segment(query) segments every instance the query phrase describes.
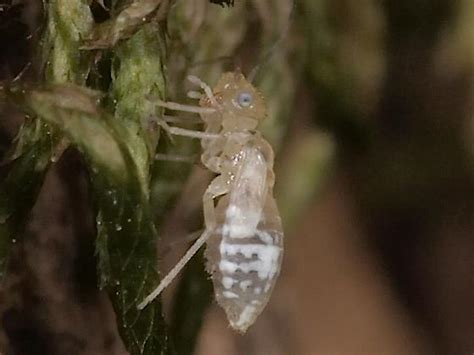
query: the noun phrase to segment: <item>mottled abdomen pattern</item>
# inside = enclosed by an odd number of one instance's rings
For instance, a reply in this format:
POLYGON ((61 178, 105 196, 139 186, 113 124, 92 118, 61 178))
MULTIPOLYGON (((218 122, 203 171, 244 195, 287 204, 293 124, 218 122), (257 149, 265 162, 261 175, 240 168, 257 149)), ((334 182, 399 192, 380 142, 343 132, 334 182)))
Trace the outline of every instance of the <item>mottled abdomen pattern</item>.
POLYGON ((246 158, 247 162, 237 176, 235 187, 229 196, 223 197, 217 207, 219 226, 207 244, 206 255, 208 263, 207 267, 212 276, 216 299, 226 312, 230 325, 238 331, 245 332, 264 308, 268 301, 276 280, 279 275, 283 251, 283 235, 281 222, 275 202, 271 194, 271 187, 266 186, 265 172, 266 166, 265 161, 259 162, 263 157, 253 152, 247 152, 246 158))

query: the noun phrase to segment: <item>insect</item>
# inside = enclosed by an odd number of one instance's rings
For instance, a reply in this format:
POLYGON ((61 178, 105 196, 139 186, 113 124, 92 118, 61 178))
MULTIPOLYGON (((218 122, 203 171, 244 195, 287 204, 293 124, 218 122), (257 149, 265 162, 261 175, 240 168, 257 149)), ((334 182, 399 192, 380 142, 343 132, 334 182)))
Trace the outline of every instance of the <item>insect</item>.
POLYGON ((161 282, 156 289, 139 304, 138 308, 142 309, 162 292, 203 244, 207 243, 205 254, 207 262, 206 268, 212 279, 216 301, 225 310, 230 326, 244 333, 266 306, 280 270, 283 251, 283 234, 281 221, 273 194, 274 177, 273 168, 274 155, 271 146, 256 129, 258 124, 267 115, 263 97, 240 72, 240 71, 224 73, 213 90, 206 84, 196 77, 190 77, 191 81, 200 86, 204 93, 197 107, 168 102, 159 102, 158 105, 171 110, 185 111, 199 113, 205 125, 205 131, 196 131, 170 126, 161 118, 157 122, 170 134, 201 139, 203 165, 217 175, 207 188, 203 196, 205 230, 177 264, 161 282))

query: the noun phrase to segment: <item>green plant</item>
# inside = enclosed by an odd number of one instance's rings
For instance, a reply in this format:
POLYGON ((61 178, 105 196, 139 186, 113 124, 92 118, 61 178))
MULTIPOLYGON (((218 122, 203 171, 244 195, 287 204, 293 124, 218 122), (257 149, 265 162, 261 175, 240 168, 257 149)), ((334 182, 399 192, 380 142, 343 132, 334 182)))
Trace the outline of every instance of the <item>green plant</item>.
MULTIPOLYGON (((223 8, 200 1, 197 9, 191 9, 187 1, 143 0, 138 2, 112 1, 106 4, 108 20, 95 25, 90 4, 85 0, 51 0, 45 4, 46 21, 38 51, 40 66, 40 81, 27 87, 17 84, 5 87, 5 96, 28 115, 18 134, 10 160, 11 168, 0 189, 0 260, 3 278, 12 241, 19 239, 49 167, 59 158, 65 147, 72 146, 79 150, 87 162, 97 217, 97 261, 100 286, 107 290, 117 316, 118 327, 127 350, 132 354, 192 353, 204 312, 211 299, 211 289, 198 257, 190 264, 181 283, 172 312, 170 328, 163 321, 160 299, 142 311, 137 310, 136 305, 158 282, 156 242, 158 238, 157 231, 169 207, 176 198, 190 169, 185 166, 173 167, 153 160, 158 145, 169 152, 184 154, 199 154, 196 145, 179 140, 172 148, 159 141, 160 131, 149 122, 149 117, 161 113, 153 103, 153 98, 184 97, 184 77, 189 69, 213 83, 223 71, 224 63, 218 60, 210 65, 197 65, 207 60, 227 56, 235 56, 239 49, 248 45, 247 29, 258 10, 239 1, 233 8, 223 8), (175 185, 177 175, 185 177, 175 185)), ((294 49, 280 48, 267 58, 267 54, 281 34, 290 8, 286 1, 266 4, 277 20, 270 24, 263 15, 258 21, 265 31, 253 62, 262 58, 267 61, 258 76, 259 85, 268 99, 270 118, 263 129, 275 147, 281 146, 295 93, 296 78, 301 71, 302 63, 294 53, 294 49), (275 85, 284 80, 286 85, 275 85)), ((323 139, 323 156, 308 160, 312 166, 325 165, 332 152, 332 143, 323 139)), ((284 195, 286 207, 306 199, 309 194, 298 192, 284 195)), ((303 151, 321 141, 320 136, 312 136, 304 141, 303 151)), ((305 191, 312 190, 312 177, 296 181, 305 191)), ((298 175, 298 158, 291 169, 298 175)), ((291 185, 294 178, 289 175, 285 183, 291 185)), ((309 162, 302 158, 303 165, 309 162)))

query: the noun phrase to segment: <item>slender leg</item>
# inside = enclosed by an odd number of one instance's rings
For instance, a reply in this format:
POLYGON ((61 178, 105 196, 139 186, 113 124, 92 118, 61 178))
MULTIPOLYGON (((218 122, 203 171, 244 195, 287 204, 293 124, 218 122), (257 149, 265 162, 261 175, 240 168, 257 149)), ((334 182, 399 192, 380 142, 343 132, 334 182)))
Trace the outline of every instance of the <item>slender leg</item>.
POLYGON ((211 114, 217 111, 216 110, 216 109, 208 107, 204 107, 188 105, 172 102, 167 102, 160 100, 156 99, 152 99, 153 103, 154 103, 158 106, 166 108, 171 110, 178 111, 189 112, 201 114, 211 114))
POLYGON ((155 154, 154 159, 160 161, 165 161, 183 163, 187 163, 191 164, 196 162, 197 158, 196 156, 187 156, 171 154, 166 154, 159 153, 155 154))
POLYGON ((166 115, 162 115, 161 117, 165 122, 170 123, 181 123, 198 124, 202 124, 203 122, 200 118, 194 117, 181 117, 166 115))
POLYGON ((167 132, 172 135, 186 136, 187 137, 201 139, 215 139, 220 137, 220 135, 216 134, 208 133, 200 131, 191 130, 178 127, 172 127, 168 125, 165 121, 159 118, 155 118, 154 121, 159 125, 167 132))
POLYGON ((203 196, 203 206, 204 218, 205 224, 207 229, 214 230, 217 225, 217 217, 216 219, 214 200, 217 197, 225 194, 229 192, 229 187, 222 175, 219 175, 212 181, 206 190, 203 196))
POLYGON ((137 309, 141 310, 154 300, 173 280, 200 248, 208 239, 211 235, 212 231, 206 229, 202 234, 179 261, 171 270, 161 281, 159 285, 147 296, 145 298, 142 302, 138 304, 137 309))
POLYGON ((211 103, 214 107, 219 107, 221 106, 217 101, 209 85, 207 84, 199 78, 196 76, 190 75, 187 77, 190 82, 201 87, 204 91, 209 99, 211 103))

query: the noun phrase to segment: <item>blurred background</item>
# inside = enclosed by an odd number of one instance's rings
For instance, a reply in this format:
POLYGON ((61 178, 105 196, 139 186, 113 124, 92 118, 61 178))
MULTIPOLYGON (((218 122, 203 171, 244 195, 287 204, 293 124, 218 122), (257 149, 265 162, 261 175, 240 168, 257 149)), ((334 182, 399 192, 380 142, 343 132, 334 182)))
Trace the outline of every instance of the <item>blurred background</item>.
MULTIPOLYGON (((474 2, 470 0, 235 0, 234 6, 222 6, 202 0, 173 1, 168 17, 168 96, 182 103, 189 88, 184 76, 193 73, 212 85, 223 71, 240 67, 247 74, 256 69, 255 82, 266 98, 270 114, 261 129, 277 151, 275 191, 285 226, 286 250, 281 274, 268 307, 245 336, 235 334, 228 326, 223 311, 213 303, 206 313, 196 352, 201 355, 302 354, 328 355, 351 354, 474 354, 474 2)), ((93 221, 85 167, 78 153, 69 149, 48 174, 28 227, 29 238, 12 252, 12 275, 1 295, 2 345, 8 344, 12 354, 124 354, 107 298, 96 290, 95 281, 93 221)), ((13 80, 33 57, 43 19, 40 0, 0 2, 0 80, 13 80)), ((167 170, 178 185, 169 186, 159 172, 153 186, 158 214, 166 214, 162 236, 184 235, 195 227, 200 213, 200 198, 206 179, 195 165, 177 179, 172 167, 167 170), (173 187, 176 191, 172 198, 160 198, 173 187)), ((4 107, 0 117, 0 151, 4 157, 23 117, 13 107, 4 107)), ((169 269, 184 250, 182 245, 163 255, 162 269, 169 269)), ((187 151, 187 146, 168 147, 164 142, 160 149, 187 151)), ((166 292, 166 304, 172 303, 173 289, 166 292)), ((91 5, 100 16, 100 2, 91 5)))

